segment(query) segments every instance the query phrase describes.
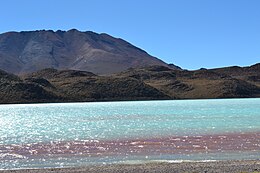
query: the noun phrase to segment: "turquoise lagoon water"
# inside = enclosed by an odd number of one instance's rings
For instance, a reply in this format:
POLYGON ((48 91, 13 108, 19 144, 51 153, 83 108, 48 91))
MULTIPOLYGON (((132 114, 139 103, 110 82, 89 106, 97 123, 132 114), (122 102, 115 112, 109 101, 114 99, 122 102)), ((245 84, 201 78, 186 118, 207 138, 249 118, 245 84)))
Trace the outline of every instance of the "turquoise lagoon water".
MULTIPOLYGON (((26 159, 22 157, 12 158, 6 157, 8 153, 1 151, 1 146, 46 143, 61 141, 102 140, 129 140, 159 138, 174 136, 208 135, 233 133, 260 132, 260 99, 213 99, 211 100, 184 100, 162 101, 135 101, 113 102, 77 103, 30 104, 4 105, 0 106, 0 169, 7 169, 27 167, 53 167, 81 165, 86 163, 104 162, 124 160, 121 155, 116 158, 104 158, 100 157, 99 160, 95 157, 87 158, 81 156, 71 160, 62 157, 49 159, 44 158, 45 162, 41 160, 43 158, 26 159)), ((157 160, 172 159, 180 159, 188 160, 192 159, 186 155, 170 155, 164 154, 153 158, 157 160)), ((191 158, 198 159, 204 158, 209 159, 216 157, 216 155, 211 157, 210 154, 201 156, 196 154, 191 158)), ((131 160, 143 160, 143 157, 133 155, 131 160)), ((242 159, 242 154, 233 153, 232 156, 242 159)), ((223 158, 232 158, 229 156, 222 154, 223 158)), ((259 153, 255 153, 254 157, 259 157, 259 153)), ((222 155, 217 155, 220 160, 222 155)))

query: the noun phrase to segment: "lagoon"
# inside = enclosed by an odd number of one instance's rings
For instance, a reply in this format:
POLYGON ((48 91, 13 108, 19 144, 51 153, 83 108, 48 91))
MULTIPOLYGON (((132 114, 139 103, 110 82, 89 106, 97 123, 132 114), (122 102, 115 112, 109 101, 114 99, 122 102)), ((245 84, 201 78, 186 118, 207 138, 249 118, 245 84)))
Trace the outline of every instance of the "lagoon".
POLYGON ((58 167, 79 166, 91 164, 103 164, 127 162, 139 162, 159 160, 173 161, 184 160, 228 160, 255 159, 260 158, 260 99, 206 99, 204 100, 138 101, 106 102, 78 103, 23 104, 5 105, 0 105, 0 169, 58 167))

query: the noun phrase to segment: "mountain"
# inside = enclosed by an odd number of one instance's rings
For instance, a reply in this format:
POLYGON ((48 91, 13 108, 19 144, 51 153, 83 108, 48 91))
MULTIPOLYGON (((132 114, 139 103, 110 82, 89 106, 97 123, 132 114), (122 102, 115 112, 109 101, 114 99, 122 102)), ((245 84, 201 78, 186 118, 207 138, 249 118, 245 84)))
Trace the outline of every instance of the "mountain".
POLYGON ((127 42, 119 38, 115 38, 107 34, 99 34, 92 32, 81 32, 75 29, 67 31, 55 31, 47 30, 19 32, 9 32, 0 34, 0 69, 4 70, 10 73, 19 74, 23 74, 33 72, 47 68, 80 70, 92 72, 96 74, 110 74, 120 72, 132 68, 156 65, 165 66, 178 69, 176 68, 180 68, 174 65, 169 65, 127 42))
POLYGON ((135 100, 181 99, 223 98, 245 98, 260 97, 260 63, 249 67, 230 67, 214 69, 202 69, 193 71, 183 70, 175 70, 165 66, 154 66, 139 68, 133 68, 116 74, 108 75, 97 75, 91 72, 72 70, 59 70, 50 68, 27 74, 18 76, 0 70, 0 103, 23 103, 46 102, 72 102, 95 101, 135 100))

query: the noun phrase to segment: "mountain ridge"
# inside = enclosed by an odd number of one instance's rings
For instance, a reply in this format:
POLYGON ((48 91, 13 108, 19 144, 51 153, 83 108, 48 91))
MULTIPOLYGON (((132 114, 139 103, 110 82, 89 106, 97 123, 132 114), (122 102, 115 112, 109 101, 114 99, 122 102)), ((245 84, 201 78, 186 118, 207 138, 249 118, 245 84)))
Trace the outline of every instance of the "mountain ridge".
POLYGON ((101 101, 141 100, 158 100, 181 99, 200 99, 223 98, 260 98, 260 64, 256 64, 248 67, 239 67, 241 72, 237 75, 234 71, 238 67, 230 67, 215 69, 204 69, 191 71, 185 70, 176 70, 163 66, 154 66, 138 68, 132 68, 116 74, 106 75, 97 75, 91 72, 72 70, 59 70, 50 68, 27 74, 18 76, 0 70, 0 103, 34 103, 57 102, 78 102, 101 101))

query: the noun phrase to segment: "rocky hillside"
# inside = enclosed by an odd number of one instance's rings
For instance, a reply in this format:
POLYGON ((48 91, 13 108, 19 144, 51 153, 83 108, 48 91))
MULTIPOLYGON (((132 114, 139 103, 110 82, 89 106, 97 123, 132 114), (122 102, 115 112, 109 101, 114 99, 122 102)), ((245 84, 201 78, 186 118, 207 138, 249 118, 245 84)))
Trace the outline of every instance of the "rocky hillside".
POLYGON ((160 66, 154 66, 147 68, 132 69, 121 73, 116 75, 122 77, 129 77, 137 79, 159 90, 165 94, 172 98, 185 99, 217 98, 241 98, 256 97, 260 97, 260 64, 256 64, 249 67, 230 67, 215 69, 204 69, 193 71, 181 70, 174 70, 166 67, 160 66))
POLYGON ((73 29, 68 31, 61 31, 59 30, 55 32, 50 30, 46 31, 46 30, 22 32, 11 32, 0 34, 0 69, 4 70, 10 73, 19 74, 23 74, 33 72, 47 68, 80 70, 92 72, 96 74, 110 74, 123 71, 129 68, 141 67, 155 65, 167 66, 173 68, 178 68, 173 65, 169 65, 127 42, 119 38, 115 38, 107 34, 99 34, 92 32, 83 32, 73 29))
POLYGON ((70 70, 64 70, 60 71, 53 69, 46 69, 20 77, 1 71, 0 76, 0 103, 22 103, 45 102, 75 102, 90 101, 123 100, 139 100, 162 99, 170 99, 170 97, 158 90, 136 79, 129 77, 122 78, 118 77, 106 77, 98 76, 90 72, 70 70))
MULTIPOLYGON (((60 100, 62 98, 60 98, 52 92, 44 89, 45 88, 41 85, 36 83, 24 81, 17 76, 10 74, 7 73, 3 71, 0 71, 0 103, 24 103, 31 102, 29 103, 36 102, 55 102, 60 100)), ((50 85, 48 81, 42 79, 41 83, 45 83, 45 85, 50 85)))
POLYGON ((45 102, 71 102, 94 101, 132 100, 176 99, 190 99, 213 98, 239 98, 260 97, 260 63, 249 67, 231 67, 215 69, 203 69, 194 71, 180 70, 176 70, 163 66, 152 66, 144 68, 133 68, 126 71, 108 76, 98 76, 91 72, 72 70, 58 70, 49 68, 32 73, 18 76, 0 71, 0 103, 22 103, 45 102))

